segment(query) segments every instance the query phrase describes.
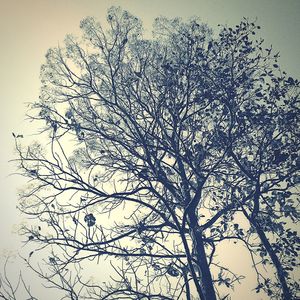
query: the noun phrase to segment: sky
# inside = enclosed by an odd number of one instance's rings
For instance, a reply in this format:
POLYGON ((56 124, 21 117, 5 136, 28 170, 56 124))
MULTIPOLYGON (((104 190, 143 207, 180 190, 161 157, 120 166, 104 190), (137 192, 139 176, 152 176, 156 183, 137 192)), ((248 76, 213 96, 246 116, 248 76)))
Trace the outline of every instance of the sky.
MULTIPOLYGON (((79 21, 87 16, 93 16, 100 21, 105 19, 105 15, 108 8, 113 5, 120 6, 142 19, 145 27, 150 32, 152 23, 155 17, 160 16, 188 18, 192 16, 199 16, 201 20, 217 31, 217 24, 225 24, 233 25, 237 23, 244 17, 257 20, 257 24, 261 25, 261 35, 265 40, 266 45, 272 44, 274 49, 281 52, 280 65, 293 77, 300 78, 299 57, 300 49, 300 0, 292 0, 183 0, 84 0, 0 0, 0 106, 0 188, 1 192, 0 199, 0 256, 4 257, 7 253, 17 254, 21 244, 21 240, 14 232, 16 227, 23 219, 16 210, 17 196, 17 190, 25 183, 20 177, 10 175, 16 171, 14 163, 8 162, 15 157, 14 146, 12 132, 23 134, 28 141, 39 137, 32 135, 34 131, 34 124, 29 123, 25 116, 27 111, 26 103, 37 100, 40 85, 39 76, 40 65, 44 62, 45 54, 48 48, 62 43, 65 35, 70 33, 79 34, 79 21)), ((250 297, 247 291, 241 290, 235 299, 246 299, 250 297)))

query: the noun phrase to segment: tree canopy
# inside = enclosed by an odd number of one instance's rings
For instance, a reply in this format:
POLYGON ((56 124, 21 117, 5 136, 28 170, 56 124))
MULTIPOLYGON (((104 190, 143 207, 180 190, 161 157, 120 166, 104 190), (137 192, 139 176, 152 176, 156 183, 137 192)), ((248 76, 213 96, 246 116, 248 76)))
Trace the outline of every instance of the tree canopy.
POLYGON ((82 38, 67 36, 64 45, 49 50, 41 70, 41 90, 39 100, 32 104, 31 120, 40 125, 41 140, 27 147, 21 145, 20 138, 15 135, 20 173, 29 179, 28 185, 20 195, 19 209, 34 220, 32 226, 22 227, 22 233, 35 248, 25 260, 38 275, 65 292, 70 299, 227 299, 246 274, 237 274, 227 267, 218 250, 225 243, 245 245, 257 277, 256 292, 266 293, 271 299, 294 299, 300 294, 295 270, 298 265, 299 240, 295 226, 299 218, 299 81, 288 76, 278 65, 279 54, 257 37, 258 26, 245 18, 236 27, 220 26, 219 32, 215 33, 196 18, 189 20, 158 18, 154 21, 153 38, 144 38, 141 21, 126 11, 113 7, 107 13, 107 31, 90 16, 81 22, 82 38), (112 275, 105 283, 86 281, 79 271, 92 261, 101 274, 101 265, 107 258, 111 263, 112 275), (47 268, 32 263, 33 256, 44 257, 43 263, 47 268))

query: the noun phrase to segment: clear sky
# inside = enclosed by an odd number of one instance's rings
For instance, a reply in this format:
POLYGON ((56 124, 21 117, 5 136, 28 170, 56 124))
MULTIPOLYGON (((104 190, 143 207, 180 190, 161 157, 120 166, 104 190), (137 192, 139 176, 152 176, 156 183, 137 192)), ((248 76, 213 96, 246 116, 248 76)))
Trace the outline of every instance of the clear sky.
MULTIPOLYGON (((39 91, 39 68, 43 62, 45 53, 49 47, 59 45, 67 33, 79 33, 79 21, 86 16, 91 15, 100 20, 105 18, 106 10, 112 5, 121 6, 142 19, 146 28, 150 30, 153 19, 157 16, 162 15, 169 17, 179 16, 186 18, 196 15, 216 30, 218 23, 236 24, 245 16, 253 19, 257 18, 257 23, 262 26, 261 34, 265 39, 267 45, 272 44, 274 49, 280 51, 281 55, 280 65, 291 75, 300 78, 299 57, 300 49, 300 0, 150 0, 24 0, 0 0, 0 88, 0 187, 1 191, 0 200, 0 232, 1 238, 0 255, 3 256, 6 250, 16 252, 19 244, 19 239, 12 233, 14 226, 21 220, 15 209, 17 188, 22 185, 22 180, 17 176, 7 176, 14 171, 13 165, 7 162, 14 157, 14 142, 11 132, 22 133, 29 139, 38 137, 28 137, 32 129, 32 125, 25 120, 26 107, 25 103, 37 99, 39 91)), ((234 299, 250 297, 245 291, 241 291, 234 299)))

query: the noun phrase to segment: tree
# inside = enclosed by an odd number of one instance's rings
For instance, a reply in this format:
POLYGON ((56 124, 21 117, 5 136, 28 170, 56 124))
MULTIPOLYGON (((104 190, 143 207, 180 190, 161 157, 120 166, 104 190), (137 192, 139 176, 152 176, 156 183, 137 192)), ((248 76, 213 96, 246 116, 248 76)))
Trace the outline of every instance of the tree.
POLYGON ((32 121, 43 121, 41 136, 47 136, 47 143, 35 142, 24 148, 15 136, 20 172, 29 179, 28 187, 20 196, 20 210, 36 220, 33 227, 24 227, 21 232, 37 247, 26 260, 29 266, 42 277, 66 292, 70 299, 199 299, 203 300, 224 299, 228 296, 228 289, 243 278, 216 260, 216 252, 220 246, 233 240, 246 246, 257 274, 257 292, 264 291, 272 298, 293 299, 299 290, 294 270, 297 266, 296 257, 299 250, 299 239, 293 225, 298 221, 299 149, 298 113, 299 95, 299 82, 282 71, 277 62, 279 54, 273 54, 272 48, 263 49, 263 40, 255 37, 259 26, 245 19, 234 28, 221 27, 219 35, 214 35, 209 27, 199 22, 196 18, 186 22, 176 19, 156 18, 154 25, 154 38, 148 39, 143 38, 141 21, 120 8, 110 8, 107 18, 109 28, 106 32, 92 17, 81 21, 83 39, 67 36, 64 47, 50 49, 41 70, 42 86, 39 100, 32 104, 32 121), (80 271, 90 260, 102 263, 106 257, 112 257, 111 266, 116 275, 111 283, 100 285, 82 280, 80 271), (31 263, 31 258, 38 250, 45 254, 50 269, 46 272, 31 263), (267 266, 275 271, 275 276, 267 277, 261 266, 267 266))

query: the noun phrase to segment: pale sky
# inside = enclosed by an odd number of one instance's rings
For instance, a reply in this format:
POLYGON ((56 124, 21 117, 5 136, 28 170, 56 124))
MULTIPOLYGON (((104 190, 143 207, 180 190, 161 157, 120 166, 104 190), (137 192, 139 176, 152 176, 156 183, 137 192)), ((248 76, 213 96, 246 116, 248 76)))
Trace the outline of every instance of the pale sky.
MULTIPOLYGON (((257 23, 262 27, 261 35, 265 40, 267 45, 272 44, 274 49, 281 52, 280 65, 292 76, 300 79, 299 57, 300 49, 300 0, 150 0, 15 0, 0 0, 0 36, 1 40, 0 55, 0 135, 1 139, 0 156, 0 186, 1 190, 0 205, 1 224, 0 229, 1 242, 0 249, 0 257, 8 251, 17 252, 20 245, 19 238, 12 233, 14 226, 21 220, 15 208, 17 188, 22 186, 22 180, 17 176, 7 176, 14 172, 13 164, 7 162, 14 157, 14 142, 11 132, 22 133, 30 140, 37 137, 28 136, 34 127, 25 120, 26 102, 36 100, 39 93, 39 69, 44 60, 44 56, 48 48, 62 43, 65 35, 69 33, 79 33, 79 21, 90 14, 100 21, 105 19, 106 10, 113 5, 120 6, 143 20, 146 28, 150 30, 153 19, 160 15, 171 17, 179 16, 186 18, 196 15, 216 30, 219 23, 236 24, 244 17, 257 18, 257 23)), ((260 299, 251 297, 248 291, 241 290, 233 299, 260 299)))

